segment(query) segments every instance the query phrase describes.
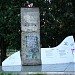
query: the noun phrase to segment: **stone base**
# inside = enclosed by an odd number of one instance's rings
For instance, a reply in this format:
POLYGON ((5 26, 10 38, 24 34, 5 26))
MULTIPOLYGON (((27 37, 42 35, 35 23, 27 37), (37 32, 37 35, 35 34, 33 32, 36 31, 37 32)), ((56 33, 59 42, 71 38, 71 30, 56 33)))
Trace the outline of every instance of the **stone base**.
POLYGON ((41 60, 39 59, 27 59, 21 64, 24 66, 29 66, 27 65, 31 66, 29 65, 34 66, 41 65, 41 60))

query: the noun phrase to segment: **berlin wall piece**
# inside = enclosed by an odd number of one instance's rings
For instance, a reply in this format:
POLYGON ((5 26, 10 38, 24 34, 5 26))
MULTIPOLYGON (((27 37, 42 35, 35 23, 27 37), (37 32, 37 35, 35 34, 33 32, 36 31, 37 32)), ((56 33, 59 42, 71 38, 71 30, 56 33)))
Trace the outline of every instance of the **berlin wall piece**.
POLYGON ((22 30, 21 37, 21 55, 22 65, 40 65, 41 63, 41 55, 40 40, 40 17, 39 8, 21 8, 21 32, 22 30))

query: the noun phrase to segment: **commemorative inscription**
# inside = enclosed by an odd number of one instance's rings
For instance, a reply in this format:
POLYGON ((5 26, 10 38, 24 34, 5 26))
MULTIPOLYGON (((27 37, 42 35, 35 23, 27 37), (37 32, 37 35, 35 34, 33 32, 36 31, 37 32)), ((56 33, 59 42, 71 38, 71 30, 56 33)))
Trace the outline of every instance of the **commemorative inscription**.
POLYGON ((40 17, 39 8, 21 8, 21 31, 22 29, 21 38, 21 47, 22 51, 21 49, 21 55, 22 65, 37 65, 41 64, 41 53, 40 49, 41 51, 40 46, 40 17))

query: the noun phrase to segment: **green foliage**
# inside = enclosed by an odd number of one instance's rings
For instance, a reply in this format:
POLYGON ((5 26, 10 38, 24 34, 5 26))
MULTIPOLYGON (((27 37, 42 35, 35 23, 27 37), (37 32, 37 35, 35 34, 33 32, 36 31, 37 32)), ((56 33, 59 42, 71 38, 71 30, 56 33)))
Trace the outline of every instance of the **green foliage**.
POLYGON ((2 73, 0 73, 0 75, 5 75, 2 73))
POLYGON ((46 74, 42 74, 36 73, 38 74, 33 74, 36 75, 48 75, 46 74))
POLYGON ((20 8, 16 5, 14 5, 12 1, 5 1, 5 0, 1 2, 0 7, 1 12, 0 13, 0 35, 3 39, 4 37, 4 39, 6 42, 6 44, 14 48, 20 48, 20 8))
MULTIPOLYGON (((40 32, 41 30, 41 41, 42 47, 47 47, 51 46, 52 47, 58 45, 66 36, 71 35, 74 33, 75 33, 75 18, 74 7, 75 9, 74 5, 75 6, 74 2, 71 1, 73 0, 52 0, 49 2, 48 0, 44 1, 46 0, 28 0, 31 4, 32 1, 34 3, 34 7, 39 7, 40 9, 40 22, 41 26, 39 27, 41 27, 40 32)), ((7 47, 16 49, 20 49, 21 34, 21 22, 20 9, 21 7, 25 7, 26 1, 26 0, 3 0, 1 1, 0 2, 0 11, 1 9, 0 14, 0 39, 2 36, 5 40, 7 44, 7 47)))
MULTIPOLYGON (((0 75, 20 75, 17 73, 18 74, 12 73, 0 73, 0 75)), ((33 74, 24 74, 27 75, 46 75, 48 74, 40 73, 37 73, 33 74)))
POLYGON ((38 73, 34 74, 26 74, 29 75, 48 75, 46 74, 41 73, 38 73))
POLYGON ((0 74, 1 75, 13 75, 9 73, 8 74, 2 73, 1 73, 0 74))
POLYGON ((8 73, 2 73, 4 72, 0 73, 0 75, 20 75, 17 73, 18 74, 8 73))

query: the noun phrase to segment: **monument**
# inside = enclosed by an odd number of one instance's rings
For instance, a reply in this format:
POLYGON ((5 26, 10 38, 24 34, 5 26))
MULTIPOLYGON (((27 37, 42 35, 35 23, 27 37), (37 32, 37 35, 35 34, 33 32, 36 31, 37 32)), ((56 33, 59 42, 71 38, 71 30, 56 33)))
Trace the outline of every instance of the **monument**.
POLYGON ((39 8, 21 8, 21 32, 22 30, 21 35, 21 55, 22 65, 40 65, 41 63, 41 55, 40 40, 40 17, 39 8))
POLYGON ((41 48, 41 57, 42 65, 40 66, 41 65, 35 66, 22 66, 21 62, 20 51, 16 52, 10 56, 2 62, 2 70, 5 71, 17 71, 32 72, 30 71, 35 72, 40 71, 38 72, 43 71, 43 72, 47 71, 45 72, 52 71, 73 71, 71 72, 75 71, 74 68, 75 68, 74 64, 75 66, 75 44, 73 36, 69 36, 65 38, 58 46, 51 48, 41 48))
POLYGON ((74 52, 75 48, 75 45, 73 36, 69 36, 65 38, 58 46, 50 48, 41 48, 41 58, 42 64, 55 64, 68 63, 72 63, 70 62, 75 63, 75 50, 74 52))

